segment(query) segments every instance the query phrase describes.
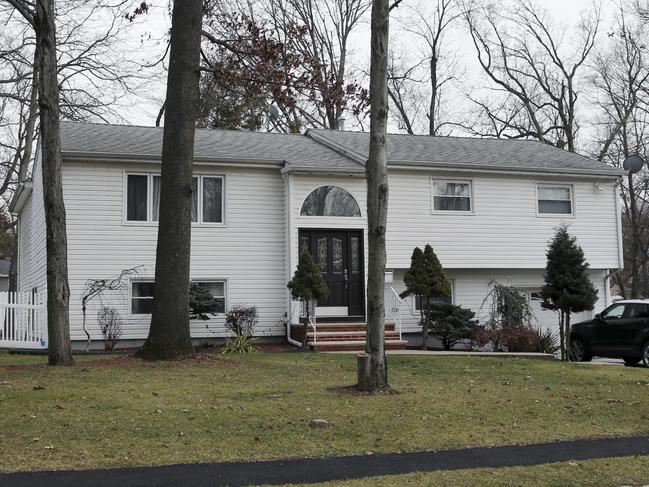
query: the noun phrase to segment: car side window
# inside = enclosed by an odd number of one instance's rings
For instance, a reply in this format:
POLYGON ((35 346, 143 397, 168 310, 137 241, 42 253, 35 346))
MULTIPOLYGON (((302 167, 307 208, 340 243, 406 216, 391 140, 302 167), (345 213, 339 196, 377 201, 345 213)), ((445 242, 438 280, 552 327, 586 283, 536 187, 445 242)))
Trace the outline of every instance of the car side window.
POLYGON ((622 304, 612 306, 604 312, 602 313, 602 317, 608 320, 612 320, 621 319, 624 314, 626 306, 622 304))
POLYGON ((643 304, 635 303, 627 305, 623 317, 626 319, 631 319, 646 318, 648 317, 647 306, 643 304))

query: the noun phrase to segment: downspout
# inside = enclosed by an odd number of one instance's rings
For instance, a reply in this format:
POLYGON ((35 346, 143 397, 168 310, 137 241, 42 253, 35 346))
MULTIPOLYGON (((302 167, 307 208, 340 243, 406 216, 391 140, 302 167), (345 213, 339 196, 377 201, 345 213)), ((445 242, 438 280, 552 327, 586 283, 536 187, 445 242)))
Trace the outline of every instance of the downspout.
MULTIPOLYGON (((284 179, 286 195, 285 200, 286 222, 287 227, 286 234, 286 283, 291 279, 292 234, 292 176, 293 175, 283 172, 282 175, 284 179)), ((302 348, 302 343, 291 338, 292 312, 292 302, 290 294, 287 291, 286 310, 286 339, 289 344, 302 348)))

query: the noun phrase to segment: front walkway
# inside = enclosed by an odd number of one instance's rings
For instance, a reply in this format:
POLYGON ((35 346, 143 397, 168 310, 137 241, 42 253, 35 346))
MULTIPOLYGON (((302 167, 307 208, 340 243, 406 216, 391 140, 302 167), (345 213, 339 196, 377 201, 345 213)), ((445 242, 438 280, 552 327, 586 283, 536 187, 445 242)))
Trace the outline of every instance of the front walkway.
POLYGON ((66 486, 121 487, 168 487, 184 485, 195 487, 238 486, 265 484, 273 485, 291 483, 302 484, 355 479, 373 476, 397 475, 410 473, 479 468, 495 468, 538 465, 547 463, 643 455, 649 455, 649 436, 579 440, 517 446, 486 447, 455 450, 410 452, 389 454, 282 460, 255 462, 237 462, 181 465, 84 471, 29 472, 0 475, 0 486, 23 487, 61 487, 66 486))

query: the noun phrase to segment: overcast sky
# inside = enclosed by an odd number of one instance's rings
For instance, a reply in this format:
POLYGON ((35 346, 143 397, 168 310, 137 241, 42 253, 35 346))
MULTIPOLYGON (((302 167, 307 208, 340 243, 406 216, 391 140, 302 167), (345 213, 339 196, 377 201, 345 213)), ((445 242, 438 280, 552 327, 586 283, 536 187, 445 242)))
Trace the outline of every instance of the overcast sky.
MULTIPOLYGON (((139 48, 140 53, 161 53, 166 41, 165 34, 169 30, 170 20, 167 11, 167 0, 158 0, 153 6, 145 21, 135 28, 132 36, 134 52, 139 48)), ((153 80, 147 83, 145 89, 141 90, 141 97, 127 100, 121 114, 128 123, 143 125, 153 125, 163 98, 166 80, 166 72, 160 71, 153 80)), ((460 24, 453 32, 449 44, 459 54, 458 61, 463 72, 462 87, 456 87, 458 93, 485 85, 475 58, 475 49, 464 27, 460 24)), ((581 12, 593 7, 593 0, 537 0, 548 11, 558 24, 564 26, 567 31, 578 24, 581 12)), ((403 17, 407 15, 407 6, 427 5, 426 0, 404 0, 393 16, 391 32, 392 44, 398 46, 407 53, 410 48, 416 49, 401 29, 403 25, 403 17)), ((357 30, 351 42, 353 63, 365 70, 369 66, 369 26, 366 21, 357 30)), ((600 31, 605 33, 608 27, 605 20, 600 31)), ((457 94, 453 99, 462 104, 461 95, 457 94)))

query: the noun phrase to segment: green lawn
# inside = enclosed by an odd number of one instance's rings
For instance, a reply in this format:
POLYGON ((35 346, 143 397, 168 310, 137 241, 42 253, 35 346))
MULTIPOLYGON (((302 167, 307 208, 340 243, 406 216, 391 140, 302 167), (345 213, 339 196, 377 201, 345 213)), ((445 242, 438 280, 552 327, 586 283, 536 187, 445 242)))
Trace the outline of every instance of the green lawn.
POLYGON ((333 455, 527 443, 575 438, 649 433, 649 373, 648 369, 564 364, 548 361, 447 357, 390 357, 390 382, 399 394, 364 397, 332 394, 327 388, 354 383, 355 356, 293 353, 257 354, 226 359, 217 354, 198 362, 154 363, 103 366, 93 365, 94 359, 80 359, 79 365, 69 368, 49 368, 42 365, 14 366, 44 363, 45 357, 17 357, 0 353, 0 471, 105 467, 333 455), (307 424, 314 418, 328 419, 334 426, 312 431, 307 424))
POLYGON ((646 485, 649 481, 649 457, 635 457, 558 463, 538 466, 494 469, 481 469, 412 474, 396 476, 375 477, 352 481, 321 484, 312 484, 316 486, 359 487, 425 486, 446 487, 501 487, 505 486, 518 487, 592 487, 631 485, 646 485))

